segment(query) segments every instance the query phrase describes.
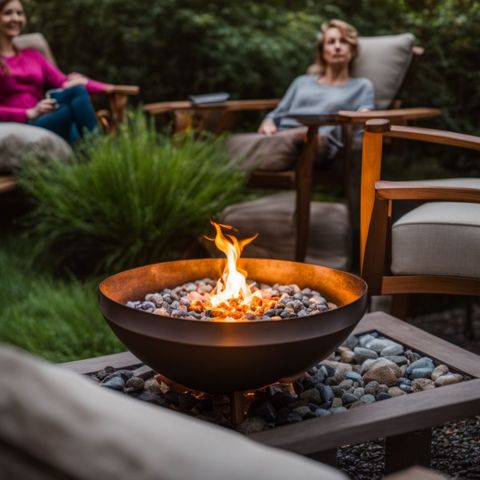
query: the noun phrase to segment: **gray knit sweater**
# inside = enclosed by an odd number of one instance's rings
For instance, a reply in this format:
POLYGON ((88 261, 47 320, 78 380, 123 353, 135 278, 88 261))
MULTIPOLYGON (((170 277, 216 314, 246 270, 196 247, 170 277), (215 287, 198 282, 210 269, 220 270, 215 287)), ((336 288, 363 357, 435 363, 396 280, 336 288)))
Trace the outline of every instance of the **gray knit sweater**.
MULTIPOLYGON (((334 114, 341 110, 347 110, 354 111, 362 109, 374 110, 374 90, 372 82, 366 78, 350 78, 346 84, 337 86, 318 84, 318 75, 303 75, 295 79, 288 89, 285 95, 277 107, 265 117, 274 121, 280 130, 302 126, 298 121, 288 116, 294 114, 334 114)), ((327 138, 329 146, 327 158, 333 158, 341 146, 341 127, 332 125, 319 127, 319 131, 321 135, 327 138)))

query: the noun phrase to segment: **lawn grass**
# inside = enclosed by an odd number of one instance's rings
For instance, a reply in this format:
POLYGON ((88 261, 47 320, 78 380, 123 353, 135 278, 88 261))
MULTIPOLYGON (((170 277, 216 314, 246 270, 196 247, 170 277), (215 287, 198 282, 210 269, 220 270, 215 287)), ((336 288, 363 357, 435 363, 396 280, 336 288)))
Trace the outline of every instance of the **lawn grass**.
POLYGON ((31 255, 33 244, 18 233, 0 237, 0 342, 13 344, 54 362, 61 362, 97 356, 125 350, 110 330, 99 310, 96 290, 99 280, 90 280, 84 283, 74 279, 59 279, 38 271, 33 267, 31 255))

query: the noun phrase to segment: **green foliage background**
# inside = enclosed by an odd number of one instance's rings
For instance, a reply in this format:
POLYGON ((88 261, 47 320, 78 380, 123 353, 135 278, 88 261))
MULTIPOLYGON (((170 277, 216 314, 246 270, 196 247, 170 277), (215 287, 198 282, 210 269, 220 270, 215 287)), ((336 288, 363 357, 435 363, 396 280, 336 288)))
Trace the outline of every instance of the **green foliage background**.
POLYGON ((418 43, 426 48, 426 53, 418 68, 415 87, 406 90, 403 101, 405 105, 429 105, 443 107, 446 113, 439 125, 449 129, 480 134, 477 116, 480 105, 478 54, 480 50, 480 3, 475 0, 340 0, 323 2, 311 0, 244 0, 240 3, 224 0, 81 0, 25 0, 30 20, 30 30, 43 32, 51 44, 61 67, 66 70, 78 70, 97 78, 113 82, 139 84, 142 89, 141 99, 145 102, 185 98, 187 94, 226 90, 235 98, 253 98, 280 96, 295 76, 302 73, 312 60, 315 35, 322 21, 335 17, 345 19, 356 25, 362 35, 394 34, 409 31, 417 35, 418 43))

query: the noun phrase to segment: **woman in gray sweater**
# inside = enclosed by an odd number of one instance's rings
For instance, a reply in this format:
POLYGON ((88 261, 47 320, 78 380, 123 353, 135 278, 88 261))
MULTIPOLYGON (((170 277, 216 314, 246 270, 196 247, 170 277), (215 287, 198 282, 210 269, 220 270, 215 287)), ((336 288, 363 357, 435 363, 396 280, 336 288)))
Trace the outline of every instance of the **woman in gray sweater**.
MULTIPOLYGON (((231 151, 234 157, 243 159, 243 164, 247 170, 254 169, 281 170, 289 167, 296 159, 300 150, 306 129, 296 120, 289 115, 297 114, 334 114, 341 110, 369 110, 374 108, 374 90, 371 81, 365 78, 350 78, 350 66, 358 51, 358 33, 354 27, 340 20, 332 20, 323 24, 317 42, 317 56, 315 65, 309 69, 309 74, 300 76, 293 81, 277 108, 268 114, 260 126, 257 134, 242 134, 233 136, 230 141, 231 151)), ((324 126, 319 129, 318 163, 323 162, 333 158, 341 146, 341 131, 339 126, 324 126)))

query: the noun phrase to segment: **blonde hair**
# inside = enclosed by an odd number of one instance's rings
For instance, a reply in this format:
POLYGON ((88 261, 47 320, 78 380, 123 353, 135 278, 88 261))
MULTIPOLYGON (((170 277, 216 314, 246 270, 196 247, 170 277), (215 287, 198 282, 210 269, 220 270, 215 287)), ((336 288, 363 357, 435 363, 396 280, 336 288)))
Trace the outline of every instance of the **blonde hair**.
POLYGON ((323 54, 325 34, 328 29, 333 28, 337 28, 341 33, 351 47, 352 57, 349 66, 349 68, 358 54, 359 47, 358 42, 358 32, 356 28, 347 22, 337 19, 333 19, 322 24, 320 31, 317 35, 315 63, 309 67, 308 72, 310 74, 321 74, 325 72, 326 65, 323 54))

